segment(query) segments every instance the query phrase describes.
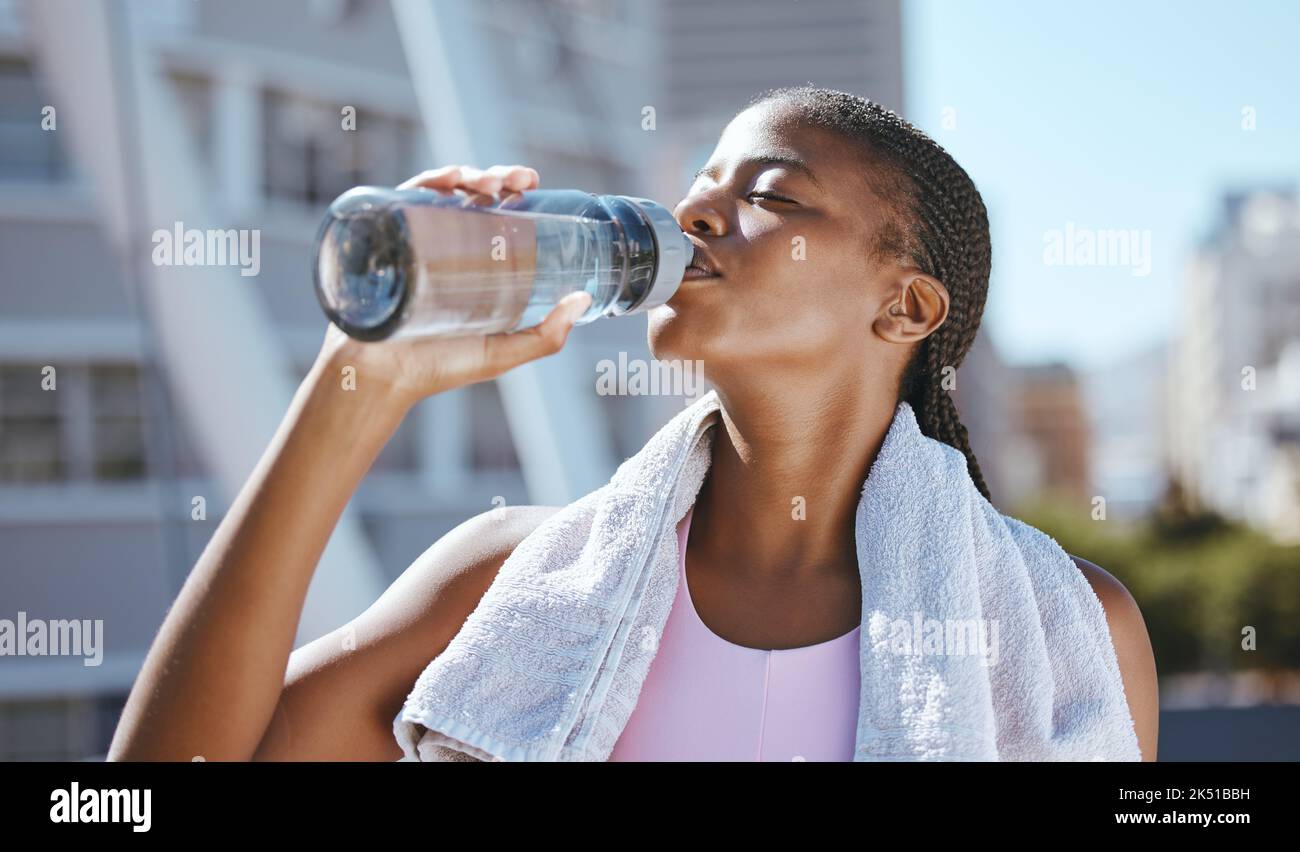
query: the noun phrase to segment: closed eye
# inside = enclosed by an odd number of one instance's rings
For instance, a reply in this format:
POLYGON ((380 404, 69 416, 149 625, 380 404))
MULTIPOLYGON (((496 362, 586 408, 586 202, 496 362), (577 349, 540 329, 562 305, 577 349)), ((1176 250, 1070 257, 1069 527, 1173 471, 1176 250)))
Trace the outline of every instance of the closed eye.
POLYGON ((793 200, 770 192, 751 192, 748 197, 757 197, 777 201, 794 203, 793 200))

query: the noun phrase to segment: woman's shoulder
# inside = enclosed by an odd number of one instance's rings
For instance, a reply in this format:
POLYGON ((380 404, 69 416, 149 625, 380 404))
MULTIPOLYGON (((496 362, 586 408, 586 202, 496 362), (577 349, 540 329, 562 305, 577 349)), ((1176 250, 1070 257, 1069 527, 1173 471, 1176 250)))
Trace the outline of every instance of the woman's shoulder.
POLYGON ((1123 583, 1107 571, 1089 560, 1067 553, 1100 601, 1113 635, 1118 643, 1122 637, 1131 639, 1140 638, 1146 641, 1147 633, 1143 617, 1135 599, 1123 583))
POLYGON ((1118 615, 1136 608, 1136 602, 1122 582, 1096 564, 1084 558, 1067 553, 1080 572, 1088 582, 1108 612, 1113 608, 1118 615))
POLYGON ((436 631, 435 646, 442 647, 454 634, 494 580, 505 561, 524 539, 561 507, 526 505, 506 505, 476 514, 457 525, 440 537, 409 565, 394 584, 394 601, 400 601, 403 613, 418 612, 416 623, 436 631))
POLYGON ((497 576, 502 566, 522 541, 561 507, 520 505, 497 507, 470 517, 441 536, 410 564, 372 608, 386 632, 411 640, 418 656, 427 661, 429 650, 440 653, 459 630, 497 576))
POLYGON ((491 569, 493 574, 520 543, 538 527, 563 507, 528 505, 502 505, 473 516, 446 533, 434 546, 441 549, 445 557, 452 556, 451 563, 466 569, 491 569))
POLYGON ((563 507, 539 505, 501 505, 473 516, 448 533, 466 534, 472 536, 486 537, 499 544, 510 542, 517 538, 520 540, 563 507))
POLYGON ((1123 583, 1098 565, 1072 554, 1068 554, 1099 599, 1106 618, 1130 711, 1144 760, 1155 760, 1158 732, 1158 678, 1153 650, 1146 625, 1137 602, 1123 583))
MULTIPOLYGON (((1153 649, 1142 613, 1134 597, 1120 580, 1095 563, 1067 552, 1046 532, 986 505, 984 516, 988 524, 1003 523, 1016 539, 1018 545, 1038 549, 1045 548, 1068 556, 1074 567, 1086 581, 1099 602, 1106 621, 1128 704, 1144 760, 1155 760, 1158 734, 1158 678, 1153 649)), ((1042 564, 1056 566, 1058 562, 1053 558, 1042 564)))

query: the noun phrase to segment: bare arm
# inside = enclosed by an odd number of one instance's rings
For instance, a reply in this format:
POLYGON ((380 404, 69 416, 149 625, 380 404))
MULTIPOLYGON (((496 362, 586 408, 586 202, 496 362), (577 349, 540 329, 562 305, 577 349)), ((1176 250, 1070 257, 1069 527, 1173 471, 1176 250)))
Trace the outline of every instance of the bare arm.
MULTIPOLYGON (((126 704, 108 754, 110 760, 247 760, 255 755, 280 702, 287 672, 296 683, 310 665, 323 659, 321 639, 312 652, 297 656, 294 672, 288 672, 292 644, 311 577, 338 518, 371 463, 414 403, 431 394, 493 377, 521 363, 558 351, 588 299, 583 296, 560 303, 540 326, 510 334, 358 344, 331 326, 321 351, 269 445, 195 565, 157 635, 126 704), (345 391, 342 380, 343 367, 355 369, 355 387, 345 391)), ((449 191, 457 187, 493 194, 504 188, 527 189, 537 185, 536 171, 516 166, 481 171, 449 166, 404 183, 449 191)), ((375 632, 377 615, 369 611, 353 623, 364 632, 375 632)), ((355 700, 347 689, 338 689, 330 701, 347 703, 355 700)), ((346 731, 338 730, 335 738, 346 743, 346 731)))
POLYGON ((345 626, 292 652, 285 684, 274 718, 253 758, 257 760, 395 760, 403 756, 393 734, 393 720, 422 669, 448 646, 516 546, 557 508, 524 506, 493 509, 460 524, 423 553, 366 612, 345 626))
POLYGON ((359 381, 355 391, 345 391, 328 361, 317 361, 300 387, 273 440, 206 547, 168 613, 127 702, 108 757, 115 760, 188 759, 248 759, 260 739, 278 700, 307 589, 322 551, 346 503, 374 459, 400 423, 403 413, 359 381))

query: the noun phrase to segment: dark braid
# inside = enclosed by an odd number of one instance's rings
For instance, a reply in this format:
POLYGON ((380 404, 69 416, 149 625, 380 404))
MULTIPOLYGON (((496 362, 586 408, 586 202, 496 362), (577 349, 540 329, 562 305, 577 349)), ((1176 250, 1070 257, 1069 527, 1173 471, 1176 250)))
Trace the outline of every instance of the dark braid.
POLYGON ((771 88, 750 99, 745 108, 769 101, 793 106, 800 121, 832 131, 861 144, 873 162, 869 182, 880 197, 893 206, 892 215, 872 248, 875 256, 906 260, 943 283, 951 295, 948 314, 943 324, 920 343, 904 371, 898 394, 914 408, 922 432, 963 452, 971 479, 985 498, 992 500, 952 397, 942 386, 944 367, 958 368, 975 339, 986 298, 991 268, 991 242, 986 208, 974 183, 964 169, 935 141, 893 112, 857 95, 808 85, 771 88))

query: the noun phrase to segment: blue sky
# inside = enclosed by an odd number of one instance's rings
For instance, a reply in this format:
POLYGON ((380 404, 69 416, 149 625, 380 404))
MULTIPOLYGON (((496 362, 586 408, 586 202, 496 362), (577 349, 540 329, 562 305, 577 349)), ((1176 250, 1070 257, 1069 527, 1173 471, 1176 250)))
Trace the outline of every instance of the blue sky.
POLYGON ((1107 365, 1167 339, 1177 330, 1179 301, 1192 248, 1217 217, 1223 190, 1260 185, 1300 184, 1300 2, 1153 2, 1027 3, 1004 0, 903 0, 906 116, 947 148, 975 179, 991 212, 995 270, 984 321, 1003 357, 1017 364, 1058 358, 1083 368, 1107 365), (1118 267, 1050 266, 1044 262, 1044 233, 1065 228, 1068 221, 1077 229, 1133 229, 1151 231, 1151 269, 1145 278, 1118 267), (1255 130, 1242 130, 1243 107, 1254 107, 1255 130))

